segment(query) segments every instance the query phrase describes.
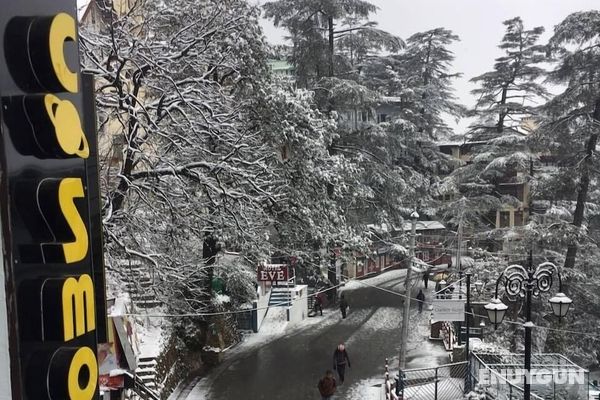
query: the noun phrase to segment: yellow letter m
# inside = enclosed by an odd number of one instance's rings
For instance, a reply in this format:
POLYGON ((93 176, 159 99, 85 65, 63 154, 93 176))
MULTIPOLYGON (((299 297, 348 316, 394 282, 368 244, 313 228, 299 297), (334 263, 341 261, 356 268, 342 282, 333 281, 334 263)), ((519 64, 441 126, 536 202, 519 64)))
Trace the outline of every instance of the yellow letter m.
POLYGON ((89 275, 85 274, 80 276, 78 280, 72 277, 67 279, 64 283, 62 289, 62 304, 64 335, 64 341, 68 341, 82 335, 95 329, 95 311, 94 288, 93 281, 89 275))

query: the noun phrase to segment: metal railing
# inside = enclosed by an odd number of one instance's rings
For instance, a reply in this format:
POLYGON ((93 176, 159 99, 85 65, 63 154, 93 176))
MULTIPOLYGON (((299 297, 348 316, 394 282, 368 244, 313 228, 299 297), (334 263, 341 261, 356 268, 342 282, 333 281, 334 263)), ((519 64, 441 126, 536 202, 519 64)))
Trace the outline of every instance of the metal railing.
MULTIPOLYGON (((471 391, 476 392, 478 398, 506 400, 519 400, 524 399, 523 380, 521 364, 508 362, 500 364, 490 364, 494 366, 500 365, 504 368, 498 370, 485 363, 477 353, 471 353, 468 362, 453 363, 431 368, 405 369, 401 375, 390 373, 388 359, 385 360, 385 371, 382 398, 386 400, 432 400, 459 399, 471 391)), ((536 364, 531 376, 531 400, 560 400, 581 399, 592 400, 588 383, 589 379, 589 372, 576 366, 563 356, 557 355, 563 358, 552 359, 554 363, 536 364)))
MULTIPOLYGON (((524 398, 524 393, 523 389, 493 369, 489 368, 476 354, 471 353, 470 360, 469 376, 471 384, 487 398, 503 400, 519 400, 524 398)), ((545 399, 531 392, 531 399, 536 400, 543 400, 545 399)))
POLYGON ((135 374, 133 378, 134 384, 132 389, 136 394, 138 396, 142 399, 147 400, 161 400, 160 396, 153 390, 147 387, 143 381, 135 374))
POLYGON ((407 369, 402 372, 402 376, 390 376, 388 365, 388 361, 386 358, 385 371, 384 398, 387 400, 392 400, 396 398, 392 392, 398 393, 398 398, 406 400, 428 400, 459 399, 464 397, 466 379, 468 376, 468 363, 464 362, 448 364, 436 367, 430 368, 407 369))

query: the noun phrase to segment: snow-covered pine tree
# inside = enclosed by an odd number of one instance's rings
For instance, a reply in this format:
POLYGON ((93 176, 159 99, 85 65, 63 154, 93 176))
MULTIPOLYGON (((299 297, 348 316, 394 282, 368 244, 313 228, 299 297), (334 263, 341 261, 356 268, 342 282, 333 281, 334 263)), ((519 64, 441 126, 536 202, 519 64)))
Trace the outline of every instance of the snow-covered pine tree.
MULTIPOLYGON (((600 238, 600 189, 598 179, 599 162, 596 153, 600 119, 600 25, 600 11, 574 12, 556 26, 547 48, 555 67, 548 73, 548 81, 562 91, 544 105, 540 128, 534 134, 531 142, 543 161, 534 185, 536 196, 544 200, 540 205, 544 213, 535 217, 535 232, 546 249, 554 252, 557 264, 563 264, 562 272, 566 291, 576 305, 567 317, 569 329, 584 332, 596 332, 600 315, 596 305, 600 300, 597 295, 600 253, 598 245, 600 238)), ((545 352, 563 351, 583 366, 596 365, 600 356, 595 338, 584 335, 566 335, 550 331, 547 338, 545 352)))
POLYGON ((558 63, 548 76, 548 80, 552 83, 566 86, 565 90, 548 102, 544 108, 548 118, 546 122, 539 142, 557 156, 562 166, 569 169, 568 175, 571 179, 566 189, 577 196, 567 196, 567 200, 575 200, 575 208, 567 207, 572 213, 572 225, 574 229, 570 235, 564 267, 569 268, 575 267, 578 246, 586 241, 586 232, 581 230, 586 226, 586 210, 588 218, 598 215, 596 203, 589 201, 595 198, 598 190, 596 174, 598 170, 598 160, 595 154, 600 128, 600 49, 600 12, 594 11, 573 13, 555 27, 554 33, 549 43, 549 48, 558 63))
POLYGON ((548 96, 547 89, 538 81, 545 72, 539 65, 545 58, 545 48, 537 42, 544 29, 540 27, 526 29, 521 18, 517 17, 504 22, 506 32, 499 46, 505 52, 496 61, 492 70, 470 80, 480 86, 472 92, 478 97, 475 106, 469 113, 477 119, 463 139, 471 151, 470 163, 454 171, 440 186, 441 193, 454 192, 461 200, 457 203, 449 203, 446 213, 450 216, 463 215, 463 221, 476 229, 488 230, 496 225, 496 211, 505 206, 520 208, 522 217, 517 225, 524 225, 528 204, 523 204, 524 195, 516 196, 516 192, 525 192, 524 186, 528 179, 528 172, 532 155, 526 143, 528 131, 523 119, 534 116, 536 102, 548 96), (505 184, 504 188, 500 190, 499 184, 505 184))
POLYGON ((342 77, 363 60, 372 50, 385 47, 393 51, 402 46, 402 41, 390 34, 377 28, 377 23, 367 20, 378 8, 366 0, 329 0, 317 2, 310 0, 278 0, 269 2, 264 5, 266 17, 273 20, 275 25, 285 28, 289 33, 293 48, 291 62, 295 65, 299 86, 312 89, 324 77, 342 77))
POLYGON ((452 133, 444 118, 451 118, 458 119, 464 115, 464 107, 457 103, 452 84, 453 80, 462 74, 450 72, 455 56, 449 48, 454 42, 459 41, 459 37, 449 30, 442 27, 414 34, 408 38, 406 50, 398 58, 403 72, 403 78, 412 95, 408 100, 414 121, 419 130, 425 134, 428 139, 435 140, 446 137, 452 133))
POLYGON ((314 90, 317 107, 338 120, 339 124, 328 147, 329 154, 336 157, 341 163, 351 165, 356 174, 350 175, 353 180, 330 180, 328 187, 328 197, 340 192, 340 188, 348 187, 352 195, 341 198, 335 195, 344 217, 357 231, 364 230, 364 225, 384 220, 391 224, 390 209, 397 209, 402 194, 408 194, 412 186, 399 174, 405 171, 393 170, 386 162, 384 153, 392 149, 385 130, 377 129, 372 112, 380 98, 379 94, 367 86, 362 72, 382 48, 394 52, 403 47, 403 42, 398 38, 378 29, 375 23, 367 19, 377 8, 366 1, 349 1, 330 0, 323 2, 281 0, 267 3, 265 7, 267 17, 272 18, 276 24, 288 30, 293 49, 291 61, 295 64, 299 86, 314 90), (361 129, 356 129, 349 117, 359 115, 370 116, 370 122, 361 125, 361 129))
MULTIPOLYGON (((407 41, 407 48, 398 54, 382 55, 373 58, 364 66, 362 80, 371 89, 379 94, 382 101, 392 101, 395 105, 385 124, 370 128, 372 132, 383 131, 374 137, 386 138, 387 143, 378 147, 378 152, 384 152, 379 156, 390 165, 389 170, 397 169, 400 181, 406 184, 398 187, 398 193, 391 187, 389 193, 397 193, 400 200, 399 211, 405 211, 407 207, 421 204, 429 209, 430 202, 430 185, 439 173, 448 172, 452 159, 439 152, 436 141, 450 133, 450 129, 445 122, 445 118, 460 118, 463 114, 464 108, 457 103, 453 94, 452 79, 460 75, 451 72, 451 66, 454 56, 448 47, 459 38, 449 30, 442 28, 437 28, 432 30, 414 34, 407 41)), ((434 212, 430 209, 425 212, 430 215, 434 212)))

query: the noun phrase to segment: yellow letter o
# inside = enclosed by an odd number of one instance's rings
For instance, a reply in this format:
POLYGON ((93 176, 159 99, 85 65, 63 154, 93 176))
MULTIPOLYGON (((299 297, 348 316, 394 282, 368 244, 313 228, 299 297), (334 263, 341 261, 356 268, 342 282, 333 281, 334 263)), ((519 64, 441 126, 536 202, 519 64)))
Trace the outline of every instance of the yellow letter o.
POLYGON ((65 60, 64 47, 64 42, 69 40, 76 41, 76 22, 69 14, 63 13, 59 13, 53 18, 50 29, 49 38, 49 43, 50 57, 55 75, 58 80, 65 90, 74 93, 78 93, 78 77, 76 72, 70 70, 65 60))
POLYGON ((96 392, 98 377, 98 369, 96 356, 90 347, 79 348, 73 357, 69 368, 68 377, 68 391, 70 399, 77 400, 84 400, 93 399, 96 392), (87 366, 89 373, 88 381, 83 389, 79 383, 79 378, 80 370, 85 366, 87 366))

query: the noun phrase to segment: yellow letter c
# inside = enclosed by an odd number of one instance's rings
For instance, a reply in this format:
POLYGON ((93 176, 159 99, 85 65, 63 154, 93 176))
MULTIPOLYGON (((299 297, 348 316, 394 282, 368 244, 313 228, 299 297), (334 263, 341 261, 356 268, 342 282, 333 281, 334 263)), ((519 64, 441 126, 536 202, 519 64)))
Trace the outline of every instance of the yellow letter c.
POLYGON ((64 47, 65 41, 76 41, 76 22, 69 14, 63 13, 59 13, 54 18, 51 24, 49 36, 49 43, 50 57, 56 77, 65 90, 74 93, 78 93, 78 77, 76 72, 70 70, 65 60, 64 47))

